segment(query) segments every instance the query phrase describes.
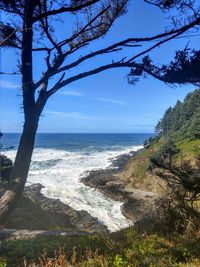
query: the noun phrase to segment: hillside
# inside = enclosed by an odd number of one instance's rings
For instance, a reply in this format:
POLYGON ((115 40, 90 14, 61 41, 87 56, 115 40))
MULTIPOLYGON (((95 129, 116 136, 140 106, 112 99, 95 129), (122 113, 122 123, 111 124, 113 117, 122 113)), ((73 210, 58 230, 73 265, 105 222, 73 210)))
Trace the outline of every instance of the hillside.
POLYGON ((32 240, 2 241, 1 245, 0 266, 4 267, 11 266, 28 266, 32 267, 39 266, 55 266, 110 267, 138 267, 142 266, 163 267, 200 267, 200 244, 200 230, 200 126, 200 88, 192 93, 188 94, 183 102, 178 101, 174 107, 170 107, 156 126, 157 135, 145 142, 145 147, 131 158, 125 166, 123 171, 113 173, 109 171, 99 172, 92 172, 90 176, 96 181, 97 177, 102 175, 101 179, 112 179, 97 188, 103 193, 107 192, 109 196, 126 201, 122 208, 125 212, 128 203, 133 213, 141 212, 137 205, 141 205, 144 210, 143 203, 150 202, 147 206, 153 217, 148 223, 149 215, 141 220, 140 227, 136 224, 132 227, 111 234, 82 236, 60 236, 38 237, 32 240), (139 199, 130 196, 134 190, 143 191, 156 194, 158 206, 155 213, 155 202, 150 210, 151 203, 148 195, 145 201, 139 199), (155 223, 155 227, 148 231, 148 227, 155 223), (38 264, 33 263, 28 265, 32 260, 38 264))
POLYGON ((157 135, 155 137, 145 141, 145 149, 135 157, 129 161, 122 175, 130 185, 139 188, 156 192, 160 192, 161 188, 158 184, 159 183, 163 184, 163 180, 152 171, 152 159, 156 159, 163 162, 172 164, 178 168, 186 161, 195 168, 198 168, 200 152, 200 89, 196 89, 193 93, 189 93, 186 97, 183 102, 177 101, 176 105, 167 109, 164 115, 156 126, 157 135))

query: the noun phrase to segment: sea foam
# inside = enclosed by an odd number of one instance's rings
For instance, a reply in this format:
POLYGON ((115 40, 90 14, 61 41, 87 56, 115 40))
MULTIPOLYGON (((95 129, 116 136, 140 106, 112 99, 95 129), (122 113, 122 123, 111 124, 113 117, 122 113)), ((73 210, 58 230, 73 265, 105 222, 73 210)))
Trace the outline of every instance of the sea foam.
MULTIPOLYGON (((120 208, 123 202, 115 201, 105 196, 96 190, 87 186, 80 182, 80 178, 86 176, 90 170, 104 169, 111 166, 112 160, 119 155, 140 149, 143 146, 133 146, 114 150, 116 149, 111 150, 87 152, 70 152, 63 150, 38 148, 34 149, 29 175, 27 181, 27 185, 38 183, 41 183, 44 187, 41 192, 46 196, 55 199, 59 199, 64 203, 69 205, 76 210, 87 210, 92 216, 97 217, 100 222, 107 226, 110 231, 116 231, 131 225, 131 221, 123 216, 120 208)), ((11 150, 4 153, 13 160, 17 151, 11 150)))

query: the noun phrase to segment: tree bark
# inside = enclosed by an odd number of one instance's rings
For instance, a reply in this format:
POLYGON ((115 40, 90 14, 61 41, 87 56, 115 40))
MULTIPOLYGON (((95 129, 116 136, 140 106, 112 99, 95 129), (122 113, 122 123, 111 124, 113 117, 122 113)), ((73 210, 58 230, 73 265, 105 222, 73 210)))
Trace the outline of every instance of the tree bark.
POLYGON ((35 141, 35 136, 37 131, 39 119, 41 113, 45 103, 45 99, 38 105, 35 101, 35 94, 32 70, 33 72, 32 55, 33 31, 32 27, 33 23, 34 1, 30 0, 26 0, 24 10, 24 21, 22 37, 22 47, 21 64, 22 82, 23 98, 24 120, 24 125, 17 153, 11 175, 8 188, 3 195, 0 200, 0 221, 1 223, 12 210, 16 205, 18 200, 23 192, 26 181, 28 174, 29 169, 35 141))
POLYGON ((27 118, 24 124, 24 128, 21 137, 16 157, 12 171, 8 188, 3 195, 0 200, 0 222, 2 223, 8 214, 13 210, 17 203, 23 192, 26 181, 27 178, 32 156, 37 128, 38 127, 39 115, 34 113, 33 116, 29 118, 27 118))

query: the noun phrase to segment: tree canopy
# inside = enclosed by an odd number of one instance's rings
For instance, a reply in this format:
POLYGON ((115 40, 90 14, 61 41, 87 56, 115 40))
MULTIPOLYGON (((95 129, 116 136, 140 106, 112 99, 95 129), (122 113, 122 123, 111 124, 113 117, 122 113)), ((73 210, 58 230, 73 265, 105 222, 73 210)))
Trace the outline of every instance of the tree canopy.
MULTIPOLYGON (((193 0, 171 1, 157 0, 145 1, 147 4, 156 6, 168 14, 172 14, 164 32, 154 36, 140 37, 131 37, 123 40, 99 50, 80 56, 82 49, 88 46, 91 42, 104 36, 108 31, 118 17, 125 14, 128 8, 129 0, 115 0, 109 1, 103 0, 89 1, 49 1, 51 0, 39 1, 31 1, 32 23, 33 44, 31 48, 32 52, 42 52, 46 53, 45 59, 46 65, 46 71, 41 75, 41 79, 34 83, 34 89, 47 88, 48 80, 56 75, 60 74, 60 78, 56 84, 51 88, 47 94, 47 98, 61 88, 79 79, 113 68, 123 67, 131 69, 128 75, 128 82, 135 83, 139 77, 148 74, 166 83, 181 84, 188 83, 199 84, 200 70, 200 51, 186 48, 182 51, 177 51, 172 61, 167 64, 156 66, 148 55, 151 51, 174 38, 178 38, 187 33, 192 34, 191 30, 197 31, 200 23, 200 9, 198 1, 193 0), (121 52, 128 47, 132 47, 131 52, 126 57, 122 56, 120 60, 114 60, 108 64, 78 74, 64 79, 66 72, 83 63, 99 56, 104 56, 109 53, 121 52), (73 29, 71 33, 67 32, 65 38, 61 39, 60 36, 56 36, 55 24, 62 24, 62 15, 74 17, 73 29), (65 64, 66 59, 75 54, 78 59, 70 64, 65 64), (147 43, 151 45, 140 52, 134 52, 135 47, 142 46, 147 43), (150 44, 154 41, 153 45, 150 44)), ((4 47, 10 47, 22 50, 22 44, 24 12, 28 5, 28 1, 20 1, 4 0, 0 5, 0 9, 12 16, 7 16, 8 20, 0 23, 0 44, 4 47), (14 23, 9 19, 15 16, 14 23)))
POLYGON ((156 126, 156 130, 159 134, 159 135, 167 137, 168 136, 175 136, 179 139, 187 138, 199 138, 200 136, 200 126, 199 128, 200 122, 200 89, 196 89, 193 93, 189 93, 185 98, 183 102, 179 101, 178 100, 176 104, 173 108, 171 107, 167 109, 163 117, 158 123, 156 126))

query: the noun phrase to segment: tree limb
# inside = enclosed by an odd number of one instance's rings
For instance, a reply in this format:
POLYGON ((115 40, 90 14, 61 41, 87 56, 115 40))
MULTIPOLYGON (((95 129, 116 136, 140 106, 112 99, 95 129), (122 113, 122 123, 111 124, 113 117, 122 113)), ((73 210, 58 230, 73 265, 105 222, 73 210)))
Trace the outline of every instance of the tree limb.
POLYGON ((43 13, 33 18, 33 23, 35 23, 35 22, 40 20, 46 17, 56 15, 67 12, 75 12, 83 9, 84 8, 88 7, 100 1, 101 0, 89 0, 89 1, 83 4, 78 5, 76 6, 72 6, 62 7, 58 9, 54 10, 51 10, 43 13))

